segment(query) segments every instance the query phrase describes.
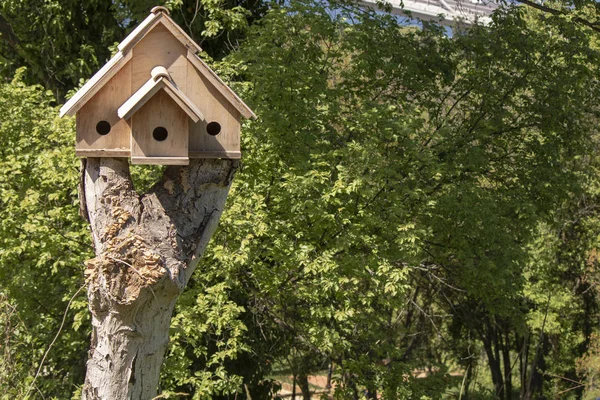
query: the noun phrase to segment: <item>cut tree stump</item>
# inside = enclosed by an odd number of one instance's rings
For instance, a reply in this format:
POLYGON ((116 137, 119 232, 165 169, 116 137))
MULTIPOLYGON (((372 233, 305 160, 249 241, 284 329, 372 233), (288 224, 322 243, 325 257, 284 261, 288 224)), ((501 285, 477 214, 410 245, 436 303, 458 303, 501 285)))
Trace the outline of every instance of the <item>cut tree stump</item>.
POLYGON ((212 159, 193 159, 188 166, 169 166, 160 181, 146 194, 140 195, 134 191, 127 158, 89 158, 83 160, 80 194, 82 212, 90 223, 96 257, 86 262, 86 278, 93 330, 82 397, 87 400, 97 399, 110 400, 131 399, 150 400, 157 395, 160 371, 168 342, 170 321, 177 298, 184 289, 218 224, 238 162, 234 160, 212 159))

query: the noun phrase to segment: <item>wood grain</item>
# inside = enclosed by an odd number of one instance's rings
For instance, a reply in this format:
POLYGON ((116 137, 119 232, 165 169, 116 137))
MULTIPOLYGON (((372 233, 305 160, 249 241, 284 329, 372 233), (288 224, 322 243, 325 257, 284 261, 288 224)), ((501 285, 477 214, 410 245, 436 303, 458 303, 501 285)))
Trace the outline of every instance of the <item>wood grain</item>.
POLYGON ((163 91, 159 91, 156 95, 145 104, 131 119, 132 126, 131 147, 131 157, 188 157, 188 124, 189 118, 185 112, 163 91), (168 132, 168 136, 166 140, 158 142, 152 136, 153 130, 158 127, 162 127, 166 128, 168 132))
POLYGON ((130 88, 131 69, 132 65, 130 61, 97 92, 79 111, 76 118, 76 150, 129 150, 131 129, 128 123, 117 116, 117 109, 131 95, 130 88), (107 121, 111 126, 111 132, 106 135, 100 135, 96 130, 96 125, 101 121, 107 121))

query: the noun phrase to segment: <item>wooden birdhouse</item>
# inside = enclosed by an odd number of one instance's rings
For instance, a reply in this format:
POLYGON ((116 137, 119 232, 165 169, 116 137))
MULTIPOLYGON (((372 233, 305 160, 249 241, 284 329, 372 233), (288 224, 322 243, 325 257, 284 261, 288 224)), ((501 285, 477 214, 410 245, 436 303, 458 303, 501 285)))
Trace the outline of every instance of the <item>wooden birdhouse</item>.
POLYGON ((196 55, 201 49, 169 16, 168 10, 163 7, 154 7, 150 15, 119 45, 117 54, 90 79, 61 109, 60 115, 76 116, 76 155, 82 157, 130 157, 133 164, 164 164, 187 165, 190 158, 240 158, 240 132, 241 118, 256 118, 248 106, 196 55))

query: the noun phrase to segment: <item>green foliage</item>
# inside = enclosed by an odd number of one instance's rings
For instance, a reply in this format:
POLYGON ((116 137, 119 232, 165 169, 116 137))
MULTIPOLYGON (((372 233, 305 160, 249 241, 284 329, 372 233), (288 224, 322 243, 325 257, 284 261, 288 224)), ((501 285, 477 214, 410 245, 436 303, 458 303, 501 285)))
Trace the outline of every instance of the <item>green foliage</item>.
MULTIPOLYGON (((236 177, 226 212, 201 270, 205 272, 188 295, 200 299, 217 289, 242 311, 229 323, 243 321, 246 329, 233 347, 237 352, 251 345, 250 365, 229 364, 228 372, 241 377, 250 369, 263 368, 269 357, 331 360, 342 370, 337 396, 345 399, 363 389, 392 398, 436 397, 459 382, 432 377, 425 382, 413 378, 414 368, 442 368, 440 348, 447 348, 448 329, 468 335, 482 351, 505 352, 488 366, 501 374, 494 377, 495 390, 504 390, 501 360, 515 358, 524 336, 531 356, 522 366, 537 371, 541 364, 534 351, 540 349, 548 361, 554 356, 553 373, 573 372, 574 355, 584 336, 573 322, 579 317, 572 289, 559 287, 561 266, 552 261, 561 246, 553 247, 554 228, 543 230, 567 216, 555 211, 583 194, 594 141, 599 57, 588 31, 561 19, 549 19, 535 13, 523 19, 516 10, 498 14, 490 28, 476 27, 449 39, 436 29, 421 31, 401 27, 393 17, 365 12, 343 3, 336 10, 311 2, 294 2, 288 7, 274 7, 252 31, 245 46, 219 66, 228 75, 241 77, 249 83, 240 87, 261 119, 247 124, 243 135, 244 168, 236 177), (563 346, 550 345, 559 332, 566 336, 563 346), (509 340, 488 339, 507 330, 509 340), (554 293, 548 306, 548 289, 554 293)), ((222 350, 205 348, 188 373, 201 369, 222 350)), ((225 336, 205 321, 205 337, 222 344, 225 336)), ((172 354, 189 343, 180 336, 172 354)))
POLYGON ((80 80, 90 78, 111 56, 110 50, 143 20, 154 6, 164 5, 171 10, 173 18, 213 57, 222 57, 236 47, 239 39, 243 37, 248 26, 265 12, 266 7, 262 1, 246 1, 242 0, 214 1, 171 0, 165 1, 134 0, 110 1, 106 0, 80 1, 5 0, 0 5, 0 77, 10 78, 19 66, 28 66, 23 80, 30 84, 40 84, 53 91, 58 99, 63 99, 67 91, 80 84, 80 80))
POLYGON ((23 73, 23 79, 28 83, 42 84, 46 89, 50 89, 60 98, 82 78, 87 78, 100 68, 109 56, 109 47, 125 34, 124 24, 113 16, 114 2, 102 0, 92 1, 42 1, 38 0, 24 1, 5 0, 0 5, 0 76, 11 77, 19 66, 27 66, 27 70, 23 73))
MULTIPOLYGON (((24 398, 44 352, 57 331, 68 300, 83 283, 82 261, 92 253, 86 225, 78 214, 77 184, 79 179, 79 167, 72 150, 72 141, 74 137, 73 121, 58 118, 52 94, 37 86, 26 86, 22 81, 24 70, 19 70, 12 83, 0 84, 0 137, 3 145, 0 149, 0 306, 3 331, 3 347, 0 356, 0 385, 3 389, 2 398, 24 398)), ((73 302, 68 321, 68 325, 49 354, 32 394, 42 392, 47 397, 69 398, 74 385, 81 385, 88 342, 89 318, 83 293, 73 302)))

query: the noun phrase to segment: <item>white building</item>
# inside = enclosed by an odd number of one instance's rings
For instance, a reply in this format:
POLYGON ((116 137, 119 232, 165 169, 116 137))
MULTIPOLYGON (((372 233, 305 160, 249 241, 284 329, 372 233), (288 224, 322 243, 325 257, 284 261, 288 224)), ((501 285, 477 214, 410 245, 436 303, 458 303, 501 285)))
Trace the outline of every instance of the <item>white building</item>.
MULTIPOLYGON (((406 16, 415 18, 425 21, 436 21, 441 24, 449 26, 454 25, 459 21, 466 26, 472 25, 476 20, 484 24, 489 23, 491 14, 499 5, 493 0, 403 0, 385 0, 391 5, 393 14, 406 16)), ((377 9, 378 0, 360 0, 361 4, 377 9)))

